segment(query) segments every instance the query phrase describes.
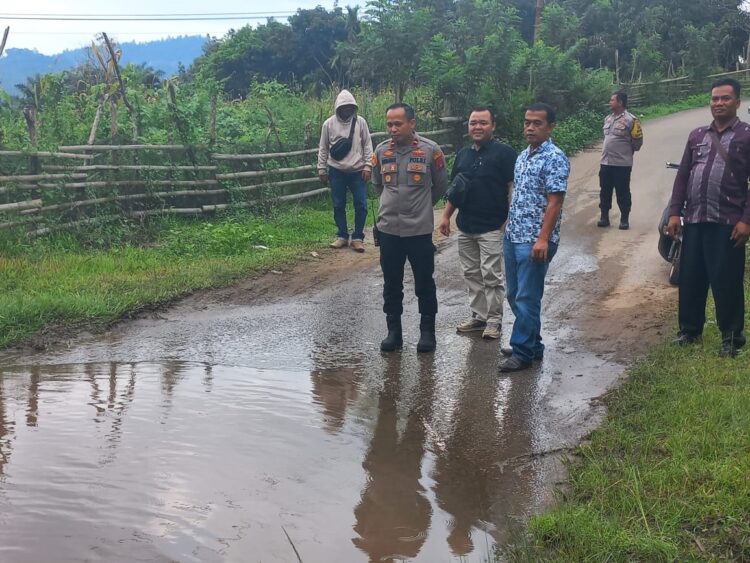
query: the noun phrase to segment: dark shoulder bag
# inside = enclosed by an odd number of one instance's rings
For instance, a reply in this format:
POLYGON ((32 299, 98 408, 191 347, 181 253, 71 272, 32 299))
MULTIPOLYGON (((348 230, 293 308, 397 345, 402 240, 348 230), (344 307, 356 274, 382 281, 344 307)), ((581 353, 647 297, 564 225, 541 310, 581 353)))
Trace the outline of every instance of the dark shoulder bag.
POLYGON ((335 160, 340 161, 348 155, 352 147, 354 131, 357 121, 357 116, 355 113, 352 118, 352 122, 349 135, 347 138, 340 138, 332 145, 329 151, 330 156, 335 160))
POLYGON ((458 173, 452 181, 446 193, 447 200, 456 207, 459 208, 465 205, 471 186, 474 175, 482 163, 482 157, 478 157, 473 164, 470 171, 458 173))
POLYGON ((466 202, 467 197, 471 182, 471 177, 469 173, 461 172, 463 173, 458 173, 452 181, 446 193, 446 199, 457 208, 463 207, 466 202))

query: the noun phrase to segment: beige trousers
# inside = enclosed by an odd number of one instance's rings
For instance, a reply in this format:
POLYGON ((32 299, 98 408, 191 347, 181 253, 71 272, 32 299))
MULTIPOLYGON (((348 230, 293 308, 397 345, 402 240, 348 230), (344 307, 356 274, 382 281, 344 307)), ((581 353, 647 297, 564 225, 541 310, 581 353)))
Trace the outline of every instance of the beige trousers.
POLYGON ((503 233, 501 229, 480 234, 472 234, 459 231, 458 240, 459 257, 470 296, 470 309, 478 319, 490 323, 501 323, 503 315, 503 303, 505 296, 505 291, 503 271, 503 233))

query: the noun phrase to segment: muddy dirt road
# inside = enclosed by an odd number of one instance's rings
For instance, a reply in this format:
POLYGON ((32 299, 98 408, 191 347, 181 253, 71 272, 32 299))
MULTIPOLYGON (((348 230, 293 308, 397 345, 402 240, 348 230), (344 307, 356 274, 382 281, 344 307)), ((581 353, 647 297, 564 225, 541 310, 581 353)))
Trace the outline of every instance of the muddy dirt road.
MULTIPOLYGON (((453 240, 441 241, 436 273, 440 304, 437 353, 418 357, 415 348, 418 332, 415 300, 408 285, 404 352, 381 356, 377 346, 384 333, 377 251, 369 243, 365 254, 325 252, 282 274, 270 274, 229 289, 197 294, 164 311, 121 324, 103 335, 84 335, 44 352, 8 351, 0 357, 0 558, 4 562, 75 561, 297 561, 292 544, 304 563, 378 561, 481 561, 524 517, 549 503, 551 486, 561 477, 559 457, 600 421, 604 412, 595 399, 614 385, 628 363, 672 330, 675 291, 667 285, 667 264, 656 254, 656 223, 670 191, 674 172, 663 169, 664 160, 678 160, 689 129, 710 119, 705 108, 645 124, 645 149, 638 155, 633 179, 634 207, 630 231, 596 229, 598 152, 595 148, 574 158, 561 248, 550 269, 544 312, 547 352, 540 367, 510 376, 497 375, 498 343, 455 334, 454 326, 466 315, 468 306, 453 240)), ((508 311, 504 325, 504 342, 512 320, 508 311)))

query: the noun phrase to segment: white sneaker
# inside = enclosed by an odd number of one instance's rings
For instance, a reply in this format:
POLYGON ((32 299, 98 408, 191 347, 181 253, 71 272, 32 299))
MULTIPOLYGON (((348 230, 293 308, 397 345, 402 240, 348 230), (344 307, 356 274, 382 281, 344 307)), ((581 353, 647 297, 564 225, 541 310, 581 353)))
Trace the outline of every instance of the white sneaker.
POLYGON ((457 331, 463 333, 469 332, 480 331, 484 330, 487 325, 485 321, 473 317, 466 320, 457 325, 457 331))
POLYGON ((482 337, 484 339, 499 339, 501 336, 501 328, 499 323, 486 323, 486 327, 483 332, 482 337))

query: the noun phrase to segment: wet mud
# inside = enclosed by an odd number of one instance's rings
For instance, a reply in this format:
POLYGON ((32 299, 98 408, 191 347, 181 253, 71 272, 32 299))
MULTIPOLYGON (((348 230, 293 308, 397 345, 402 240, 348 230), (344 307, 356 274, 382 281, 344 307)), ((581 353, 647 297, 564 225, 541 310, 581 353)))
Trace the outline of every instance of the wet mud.
MULTIPOLYGON (((628 364, 674 329, 675 290, 667 285, 667 265, 656 253, 656 224, 671 187, 672 173, 661 169, 665 160, 679 158, 688 130, 709 118, 703 109, 646 124, 646 153, 637 158, 633 176, 634 209, 630 231, 596 229, 598 153, 595 148, 574 158, 561 247, 550 269, 544 304, 545 358, 528 372, 498 375, 499 343, 456 334, 454 327, 468 312, 454 239, 440 240, 435 273, 440 304, 437 353, 417 356, 418 318, 411 279, 406 282, 405 347, 401 353, 381 354, 377 346, 384 333, 377 250, 368 244, 365 255, 342 251, 303 257, 297 267, 217 291, 198 293, 157 314, 144 314, 100 334, 81 333, 44 351, 21 349, 0 352, 0 561, 297 561, 313 562, 404 561, 483 561, 497 543, 508 543, 527 517, 551 504, 554 485, 565 478, 561 458, 601 421, 604 411, 598 398, 616 385, 628 364)), ((502 342, 507 342, 513 316, 506 310, 502 342)))

